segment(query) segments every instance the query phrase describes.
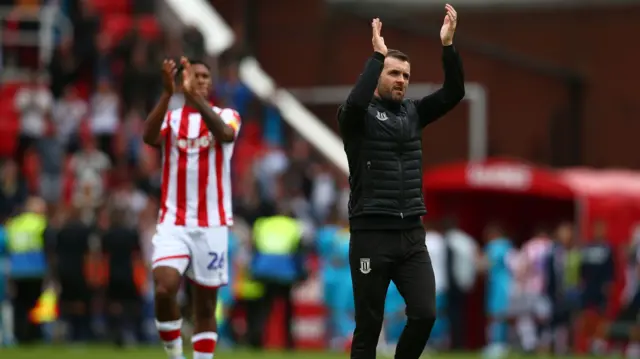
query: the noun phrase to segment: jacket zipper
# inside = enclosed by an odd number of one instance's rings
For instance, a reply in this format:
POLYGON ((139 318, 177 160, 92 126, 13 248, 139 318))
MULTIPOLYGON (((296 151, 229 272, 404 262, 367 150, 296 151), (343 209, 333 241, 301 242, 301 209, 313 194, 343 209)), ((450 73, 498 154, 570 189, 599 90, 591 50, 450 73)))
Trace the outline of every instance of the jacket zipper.
POLYGON ((400 177, 400 212, 399 214, 402 219, 404 218, 403 209, 404 211, 404 171, 402 161, 402 150, 401 152, 402 141, 404 137, 403 135, 404 129, 402 116, 398 117, 400 125, 400 138, 398 150, 398 158, 399 156, 398 162, 400 177))

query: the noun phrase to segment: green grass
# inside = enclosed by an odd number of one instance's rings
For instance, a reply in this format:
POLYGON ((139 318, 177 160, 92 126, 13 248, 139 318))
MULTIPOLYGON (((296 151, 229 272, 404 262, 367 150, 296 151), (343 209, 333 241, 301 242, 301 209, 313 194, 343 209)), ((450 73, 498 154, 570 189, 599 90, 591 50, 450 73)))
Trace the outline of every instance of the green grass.
MULTIPOLYGON (((131 349, 117 349, 112 347, 102 346, 73 347, 59 346, 41 346, 32 348, 22 348, 0 349, 0 358, 5 359, 155 359, 162 359, 166 358, 160 346, 154 347, 142 347, 131 349)), ((216 355, 216 359, 339 359, 349 358, 347 354, 324 352, 302 352, 288 353, 272 351, 266 352, 257 352, 234 350, 220 350, 216 355)), ((455 359, 469 359, 482 358, 476 354, 445 354, 443 355, 430 355, 429 358, 455 359)), ((521 357, 516 355, 510 355, 509 359, 530 358, 537 358, 532 356, 521 357)), ((378 354, 378 358, 385 358, 378 354)), ((536 357, 543 359, 547 357, 536 357)))

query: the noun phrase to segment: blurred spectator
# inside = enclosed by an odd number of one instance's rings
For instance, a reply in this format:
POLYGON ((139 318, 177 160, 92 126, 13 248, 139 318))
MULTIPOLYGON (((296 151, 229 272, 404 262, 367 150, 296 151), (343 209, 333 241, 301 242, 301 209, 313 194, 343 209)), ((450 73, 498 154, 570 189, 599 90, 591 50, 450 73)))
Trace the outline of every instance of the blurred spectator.
MULTIPOLYGON (((292 293, 293 285, 305 277, 302 237, 304 232, 298 221, 291 217, 291 212, 281 201, 278 205, 277 212, 270 216, 258 219, 253 226, 254 240, 254 252, 251 267, 252 277, 263 284, 265 289, 265 295, 259 302, 260 309, 258 321, 261 333, 265 331, 267 321, 275 300, 282 300, 285 306, 284 323, 286 343, 286 348, 294 349, 293 332, 293 303, 292 293)), ((259 346, 263 348, 263 343, 259 346)))
POLYGON ((249 109, 249 105, 253 98, 253 95, 246 85, 240 82, 238 75, 238 64, 234 62, 225 67, 216 87, 216 96, 223 102, 224 106, 234 108, 239 113, 242 118, 245 118, 249 109))
POLYGON ((554 236, 554 244, 545 266, 545 271, 547 275, 545 282, 547 295, 551 303, 552 313, 550 327, 553 347, 556 354, 562 355, 566 355, 568 349, 569 339, 569 334, 571 323, 571 313, 572 299, 566 281, 566 273, 568 266, 568 254, 573 244, 573 229, 571 223, 563 223, 556 230, 554 236))
POLYGON ((78 76, 78 61, 73 52, 73 39, 69 37, 65 37, 61 41, 58 47, 54 51, 51 62, 49 64, 48 71, 50 75, 50 88, 53 96, 57 98, 63 95, 65 88, 76 80, 78 76))
POLYGON ((87 340, 91 337, 91 329, 90 308, 92 293, 87 277, 86 267, 90 264, 87 261, 90 253, 92 230, 90 226, 82 220, 81 208, 72 206, 65 213, 64 223, 55 236, 53 247, 53 268, 55 268, 55 277, 60 287, 60 307, 63 320, 67 324, 68 332, 68 339, 74 342, 81 342, 87 340))
POLYGON ((98 148, 109 155, 112 160, 115 158, 112 147, 113 143, 112 141, 119 126, 120 118, 120 100, 116 92, 115 92, 109 79, 105 78, 101 78, 98 82, 96 93, 92 97, 90 101, 90 110, 89 121, 91 132, 98 142, 98 148))
POLYGON ((141 318, 142 305, 140 284, 136 282, 135 267, 142 261, 139 235, 135 228, 129 224, 132 213, 128 207, 122 206, 114 201, 109 211, 110 220, 109 227, 102 236, 101 246, 102 252, 108 263, 109 272, 106 293, 108 304, 109 329, 111 337, 117 345, 125 345, 141 332, 138 327, 142 323, 141 318))
POLYGON ((131 111, 134 107, 143 111, 147 111, 151 109, 155 101, 158 94, 159 82, 159 71, 157 71, 157 66, 148 66, 152 62, 149 55, 150 49, 150 45, 145 41, 137 41, 133 47, 130 58, 126 62, 123 75, 122 88, 121 93, 124 101, 123 105, 125 113, 131 111))
POLYGON ((449 286, 447 275, 447 245, 443 236, 433 223, 425 222, 425 241, 432 263, 435 280, 436 306, 436 320, 432 329, 429 345, 438 348, 443 348, 448 337, 447 333, 448 325, 446 315, 446 311, 447 297, 449 286))
POLYGON ((606 350, 606 342, 598 338, 595 338, 597 328, 601 325, 607 310, 607 303, 609 302, 611 290, 615 277, 614 253, 607 239, 607 231, 605 222, 601 220, 597 220, 594 224, 593 229, 593 237, 582 249, 581 253, 582 313, 579 327, 591 342, 591 349, 595 354, 602 353, 606 350))
POLYGON ((51 118, 47 118, 46 122, 47 126, 46 131, 43 136, 38 142, 37 145, 40 163, 40 194, 47 203, 56 203, 61 199, 62 178, 64 149, 62 144, 57 137, 56 128, 51 118))
POLYGON ((28 193, 27 186, 19 171, 17 164, 11 160, 6 160, 3 164, 0 170, 0 221, 4 222, 8 218, 16 213, 26 200, 28 193))
POLYGON ((80 136, 79 129, 83 120, 88 112, 88 106, 85 100, 80 97, 76 88, 72 85, 68 85, 64 88, 63 97, 55 102, 53 110, 52 118, 56 128, 57 137, 63 147, 68 152, 74 152, 78 150, 80 146, 80 136))
POLYGON ((100 19, 93 2, 89 0, 79 0, 79 13, 72 19, 74 26, 73 38, 74 40, 74 53, 75 57, 79 62, 79 67, 82 74, 92 74, 95 68, 97 58, 96 38, 100 31, 100 19))
POLYGON ((313 179, 313 185, 311 195, 311 203, 314 216, 313 217, 318 221, 322 223, 329 213, 337 199, 336 182, 333 173, 331 173, 329 165, 325 163, 320 164, 312 167, 313 179))
MULTIPOLYGON (((275 146, 269 146, 261 158, 255 161, 254 174, 258 180, 260 190, 260 194, 263 199, 267 201, 273 201, 277 196, 276 191, 278 187, 275 184, 280 176, 286 171, 289 165, 289 160, 283 149, 275 146)), ((288 186, 295 186, 294 184, 290 184, 287 180, 288 186)))
POLYGON ((30 146, 42 138, 46 130, 46 120, 50 113, 52 106, 53 99, 50 90, 45 84, 45 79, 44 74, 32 71, 29 75, 29 80, 25 85, 20 88, 15 98, 15 105, 16 109, 20 114, 21 130, 18 151, 18 158, 20 163, 23 163, 26 152, 30 146))
POLYGON ((147 206, 148 197, 141 190, 137 189, 132 181, 123 179, 112 194, 112 200, 117 207, 128 213, 127 217, 124 221, 127 225, 132 226, 137 222, 140 214, 147 206))
POLYGON ((145 119, 142 114, 143 113, 140 108, 132 108, 125 116, 120 130, 121 142, 125 163, 133 166, 137 165, 144 150, 144 143, 142 139, 143 124, 145 119))
POLYGON ((106 33, 101 33, 97 35, 96 42, 96 65, 94 70, 94 74, 95 78, 99 79, 104 78, 111 78, 112 76, 111 68, 112 64, 112 57, 111 52, 112 40, 110 35, 106 33))
POLYGON ((10 278, 14 291, 13 299, 14 317, 14 332, 17 340, 24 343, 30 343, 42 338, 42 333, 39 326, 31 320, 29 313, 36 304, 40 296, 43 286, 43 282, 48 270, 45 243, 45 231, 47 227, 46 204, 41 198, 31 197, 26 202, 24 211, 7 222, 5 227, 7 235, 10 264, 10 278))
POLYGON ((466 307, 468 302, 469 297, 475 285, 477 274, 477 268, 476 264, 480 253, 480 249, 476 240, 460 229, 454 217, 450 216, 443 221, 443 233, 447 246, 446 273, 448 285, 447 294, 447 314, 450 331, 450 347, 454 350, 459 350, 463 348, 465 339, 467 336, 467 327, 465 322, 467 315, 466 307))
POLYGON ((97 148, 95 141, 92 137, 87 137, 83 142, 83 146, 81 150, 73 155, 69 165, 74 177, 73 204, 83 209, 83 214, 88 221, 92 221, 93 213, 102 203, 106 184, 107 184, 107 172, 111 167, 111 162, 106 154, 97 148))

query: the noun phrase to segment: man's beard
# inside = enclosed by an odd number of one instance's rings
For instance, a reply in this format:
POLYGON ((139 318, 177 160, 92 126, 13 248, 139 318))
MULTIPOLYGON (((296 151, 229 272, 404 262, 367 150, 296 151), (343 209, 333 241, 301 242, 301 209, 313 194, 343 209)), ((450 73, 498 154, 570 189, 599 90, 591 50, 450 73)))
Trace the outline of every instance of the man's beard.
POLYGON ((380 95, 383 100, 396 103, 402 103, 404 96, 401 95, 399 98, 394 98, 393 94, 393 90, 389 90, 391 91, 384 93, 380 95))

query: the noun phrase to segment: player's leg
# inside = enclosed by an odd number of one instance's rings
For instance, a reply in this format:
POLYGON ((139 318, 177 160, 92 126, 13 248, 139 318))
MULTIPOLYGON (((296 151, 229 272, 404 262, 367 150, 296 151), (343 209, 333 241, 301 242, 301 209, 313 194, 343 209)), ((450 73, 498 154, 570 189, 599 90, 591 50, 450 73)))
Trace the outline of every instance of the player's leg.
POLYGON ((376 350, 383 322, 385 299, 390 280, 389 273, 389 266, 392 259, 389 250, 399 238, 389 238, 395 231, 358 231, 351 231, 349 254, 350 269, 353 286, 355 317, 356 324, 352 340, 351 359, 374 359, 376 355, 376 350))
POLYGON ((507 346, 509 334, 508 326, 509 312, 514 310, 514 304, 511 304, 512 300, 509 296, 509 290, 499 283, 490 283, 487 288, 486 310, 488 318, 487 329, 487 340, 488 344, 485 349, 484 356, 490 358, 503 358, 507 353, 507 346))
POLYGON ((535 313, 534 306, 534 300, 532 294, 524 293, 517 299, 521 301, 519 311, 516 316, 516 329, 519 336, 522 349, 527 353, 531 353, 535 351, 538 343, 537 329, 534 314, 535 313))
POLYGON ((423 227, 403 232, 400 241, 402 247, 401 258, 391 273, 391 277, 406 303, 407 323, 398 342, 395 357, 405 359, 418 359, 425 348, 436 318, 435 289, 435 279, 431 260, 425 244, 425 233, 423 227))
POLYGON ((218 288, 214 287, 206 287, 200 284, 194 283, 193 290, 194 333, 192 337, 193 353, 193 359, 209 359, 213 358, 214 353, 218 338, 217 329, 217 323, 215 314, 217 305, 218 288))
POLYGON ((182 320, 177 300, 177 294, 181 284, 181 277, 189 264, 190 256, 190 250, 184 241, 185 229, 181 227, 159 225, 156 234, 153 239, 153 269, 154 291, 156 323, 160 338, 170 359, 183 359, 183 350, 181 332, 182 320))
POLYGON ((194 334, 192 338, 192 343, 194 351, 193 359, 209 359, 213 358, 218 338, 216 317, 216 312, 218 288, 228 283, 228 263, 227 259, 228 249, 228 227, 211 227, 191 230, 189 234, 192 257, 191 268, 185 273, 193 283, 193 298, 194 334))

